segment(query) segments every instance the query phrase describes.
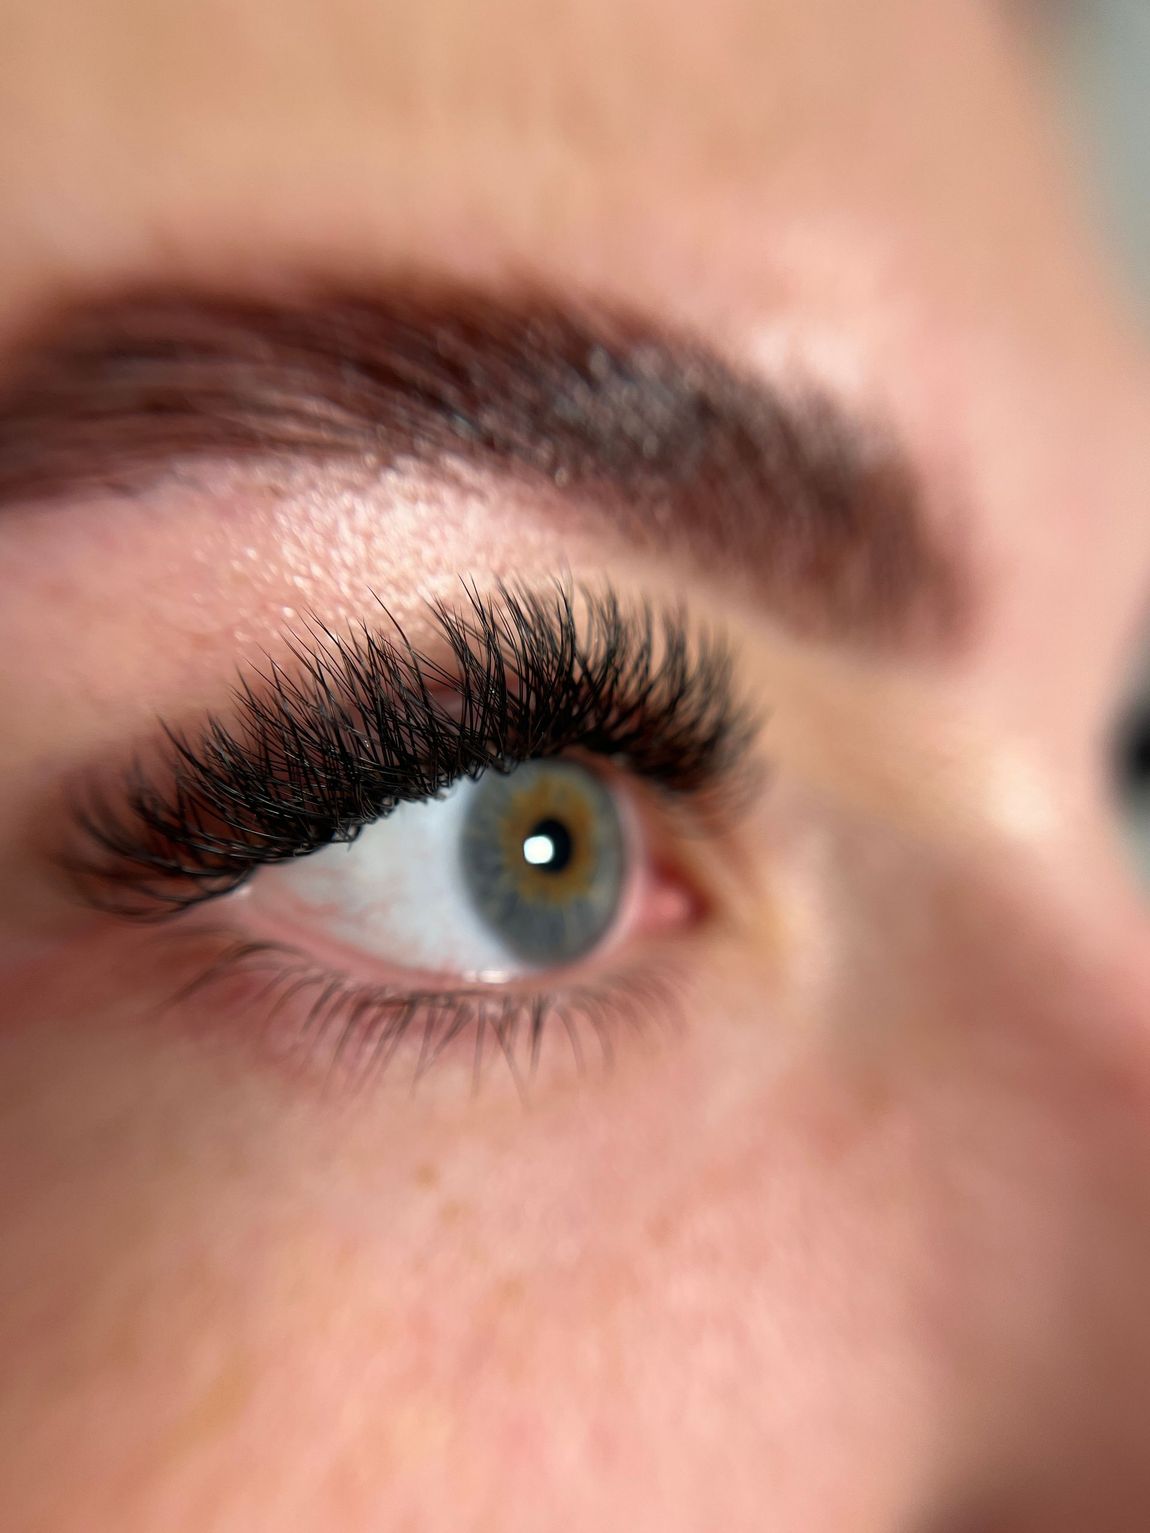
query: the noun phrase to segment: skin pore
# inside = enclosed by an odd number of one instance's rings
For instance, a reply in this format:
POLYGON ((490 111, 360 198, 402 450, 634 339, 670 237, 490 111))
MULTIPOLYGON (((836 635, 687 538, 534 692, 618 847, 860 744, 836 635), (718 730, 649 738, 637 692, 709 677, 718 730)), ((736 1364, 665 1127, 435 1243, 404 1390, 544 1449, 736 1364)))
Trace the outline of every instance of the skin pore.
MULTIPOLYGON (((1150 973, 1146 897, 1129 872, 1109 792, 1107 742, 1136 661, 1150 587, 1146 353, 1083 207, 1030 41, 1001 7, 967 0, 669 0, 384 4, 337 0, 141 8, 130 0, 9 0, 0 69, 0 957, 0 1499, 10 1533, 602 1529, 913 1533, 1143 1528, 1150 1243, 1150 973), (754 786, 720 826, 649 816, 698 900, 649 950, 678 976, 674 1008, 648 1001, 581 1070, 557 1037, 526 1092, 494 1053, 473 1090, 469 1061, 411 1080, 414 1062, 337 1091, 262 1046, 250 989, 187 989, 212 931, 120 922, 80 901, 66 871, 81 794, 159 756, 159 720, 189 731, 234 709, 235 679, 282 663, 310 620, 342 636, 388 612, 417 647, 436 643, 427 601, 570 577, 724 630, 737 694, 761 716, 754 786), (880 485, 851 570, 891 554, 893 502, 906 494, 924 564, 959 576, 961 618, 939 639, 812 624, 761 528, 738 559, 703 558, 688 536, 633 535, 647 480, 569 485, 452 449, 448 467, 373 429, 371 396, 350 455, 326 452, 336 404, 267 341, 308 313, 322 338, 348 302, 379 321, 434 292, 415 337, 434 352, 444 316, 477 304, 488 330, 539 302, 558 316, 621 316, 671 351, 639 444, 688 347, 790 411, 822 399, 880 485), (120 335, 144 316, 175 372, 128 385, 119 435, 120 335), (258 315, 192 383, 178 367, 222 309, 258 315), (240 452, 234 434, 274 397, 297 431, 240 452), (195 450, 156 450, 158 402, 203 424, 195 450), (100 366, 77 372, 78 338, 96 334, 100 366)), ((815 496, 806 569, 827 582, 842 501, 815 496)), ((554 340, 545 327, 501 378, 510 400, 554 340)), ((489 343, 461 427, 485 420, 489 343)))

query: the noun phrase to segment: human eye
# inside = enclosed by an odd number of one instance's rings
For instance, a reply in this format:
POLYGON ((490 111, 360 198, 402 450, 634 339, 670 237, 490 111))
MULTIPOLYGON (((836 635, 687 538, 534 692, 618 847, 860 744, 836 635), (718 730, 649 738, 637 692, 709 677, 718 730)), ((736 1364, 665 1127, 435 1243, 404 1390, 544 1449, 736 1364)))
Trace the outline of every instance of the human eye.
POLYGON ((404 1056, 414 1077, 452 1058, 475 1077, 490 1052, 502 1056, 521 1085, 557 1033, 570 1059, 582 1067, 591 1047, 610 1058, 620 1029, 671 1003, 684 942, 708 916, 706 849, 719 840, 748 767, 754 720, 737 699, 729 653, 721 634, 692 623, 683 609, 623 598, 611 587, 554 583, 433 603, 418 647, 380 608, 378 622, 341 635, 312 624, 283 657, 243 679, 232 708, 188 729, 169 725, 154 760, 86 795, 72 867, 87 900, 114 918, 180 926, 196 939, 194 992, 217 988, 223 1010, 261 1023, 279 1051, 359 1078, 404 1056))

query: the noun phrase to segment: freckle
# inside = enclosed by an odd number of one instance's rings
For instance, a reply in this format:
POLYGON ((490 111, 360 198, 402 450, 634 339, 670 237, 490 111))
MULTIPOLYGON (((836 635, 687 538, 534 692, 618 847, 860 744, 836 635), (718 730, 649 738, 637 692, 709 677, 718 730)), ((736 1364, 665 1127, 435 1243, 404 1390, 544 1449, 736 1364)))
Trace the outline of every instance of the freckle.
POLYGON ((456 1223, 463 1212, 463 1206, 460 1202, 453 1200, 447 1200, 440 1209, 440 1218, 442 1223, 446 1225, 456 1223))
POLYGON ((436 1167, 429 1163, 423 1163, 415 1169, 414 1180, 418 1186, 428 1189, 436 1188, 439 1181, 439 1175, 436 1167))

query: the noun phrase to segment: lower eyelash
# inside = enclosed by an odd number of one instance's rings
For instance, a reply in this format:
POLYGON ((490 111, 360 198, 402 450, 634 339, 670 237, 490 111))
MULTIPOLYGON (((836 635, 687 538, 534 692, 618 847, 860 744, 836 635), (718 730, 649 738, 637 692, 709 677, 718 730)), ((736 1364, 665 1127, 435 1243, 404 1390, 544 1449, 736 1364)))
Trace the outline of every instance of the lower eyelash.
POLYGON ((174 1008, 207 992, 226 991, 232 1004, 249 1013, 258 1042, 288 1067, 300 1069, 334 1087, 358 1089, 400 1070, 413 1088, 447 1058, 465 1066, 472 1091, 480 1088, 492 1055, 502 1060, 524 1102, 541 1066, 557 1064, 550 1052, 559 1044, 579 1076, 594 1067, 610 1070, 621 1031, 641 1035, 676 1024, 680 1015, 675 977, 669 970, 634 967, 618 975, 549 992, 512 991, 492 986, 440 991, 363 984, 321 966, 298 951, 279 944, 232 940, 220 956, 171 998, 174 1008))

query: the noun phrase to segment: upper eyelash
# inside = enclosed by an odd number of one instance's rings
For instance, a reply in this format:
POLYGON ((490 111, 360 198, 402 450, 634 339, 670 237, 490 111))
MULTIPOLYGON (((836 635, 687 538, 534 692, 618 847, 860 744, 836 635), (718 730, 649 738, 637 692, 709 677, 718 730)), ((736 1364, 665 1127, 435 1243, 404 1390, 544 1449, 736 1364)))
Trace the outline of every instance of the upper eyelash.
POLYGON ((89 897, 126 915, 159 916, 231 891, 257 868, 349 839, 402 802, 434 798, 460 778, 575 749, 621 760, 628 769, 676 794, 697 793, 728 780, 752 737, 753 720, 735 700, 727 644, 714 633, 692 630, 682 609, 656 615, 649 602, 624 607, 615 593, 556 584, 542 593, 501 588, 490 598, 470 589, 460 611, 438 601, 430 606, 443 658, 416 649, 393 620, 386 635, 361 627, 345 639, 316 624, 313 650, 297 639, 290 645, 298 676, 273 661, 266 673, 241 683, 236 696, 237 724, 211 718, 195 737, 168 728, 169 758, 158 782, 135 770, 112 807, 104 794, 89 800, 80 820, 96 851, 78 861, 89 897))

